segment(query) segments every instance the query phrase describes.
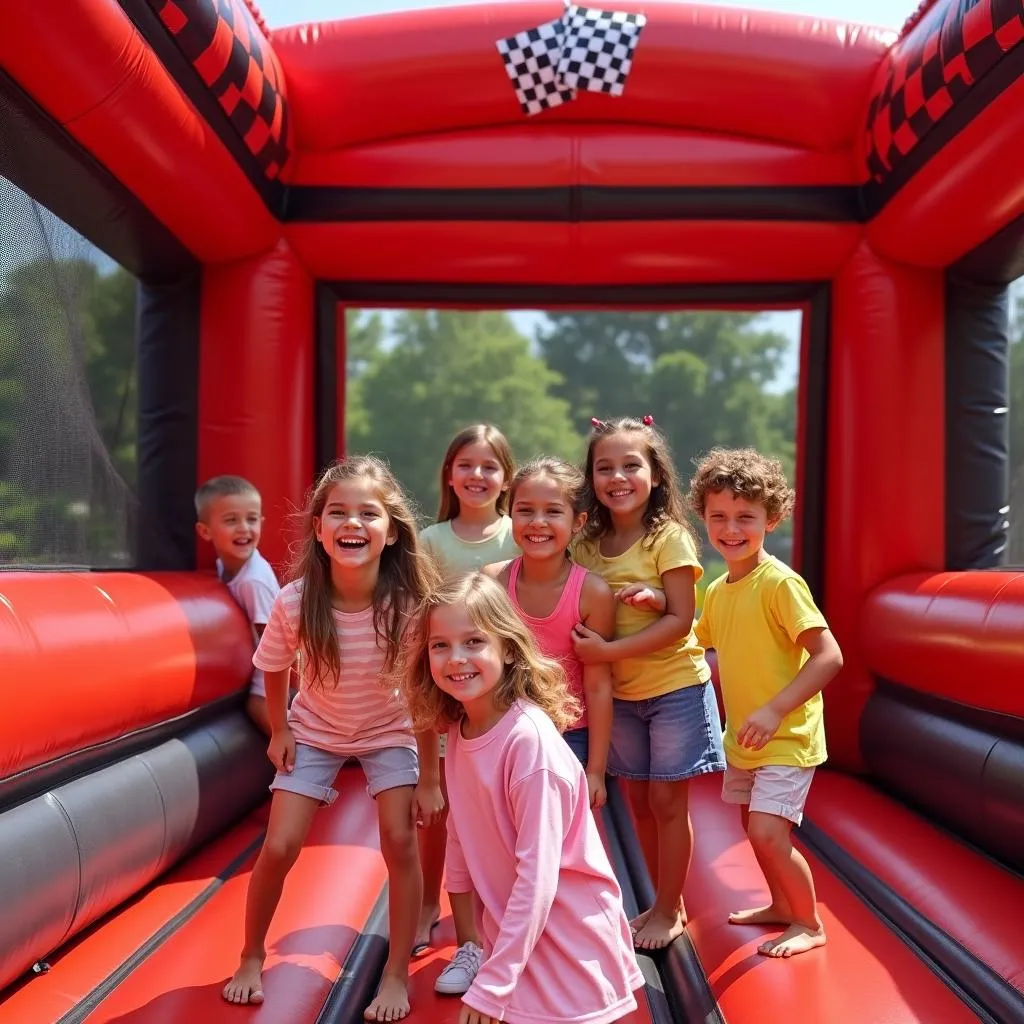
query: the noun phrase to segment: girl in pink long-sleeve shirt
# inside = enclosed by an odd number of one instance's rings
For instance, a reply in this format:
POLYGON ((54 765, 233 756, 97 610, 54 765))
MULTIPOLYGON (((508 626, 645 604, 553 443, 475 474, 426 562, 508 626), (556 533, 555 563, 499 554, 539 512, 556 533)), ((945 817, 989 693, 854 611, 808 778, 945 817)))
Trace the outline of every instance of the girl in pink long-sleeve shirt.
POLYGON ((561 666, 541 655, 503 588, 482 573, 473 573, 430 597, 419 622, 406 681, 415 726, 448 722, 449 838, 446 866, 450 891, 477 891, 486 959, 464 997, 459 1024, 612 1024, 637 1008, 633 993, 643 985, 618 886, 591 813, 585 771, 558 733, 580 716, 579 703, 569 692, 561 666))

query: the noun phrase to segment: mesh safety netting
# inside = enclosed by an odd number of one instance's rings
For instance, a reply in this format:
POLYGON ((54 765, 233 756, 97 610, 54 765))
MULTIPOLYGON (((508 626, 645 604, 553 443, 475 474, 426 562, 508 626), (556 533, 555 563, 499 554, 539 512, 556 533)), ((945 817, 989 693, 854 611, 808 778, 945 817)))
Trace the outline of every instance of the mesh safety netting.
POLYGON ((128 273, 11 182, 0 176, 0 566, 114 568, 134 565, 136 503, 136 280, 128 273))

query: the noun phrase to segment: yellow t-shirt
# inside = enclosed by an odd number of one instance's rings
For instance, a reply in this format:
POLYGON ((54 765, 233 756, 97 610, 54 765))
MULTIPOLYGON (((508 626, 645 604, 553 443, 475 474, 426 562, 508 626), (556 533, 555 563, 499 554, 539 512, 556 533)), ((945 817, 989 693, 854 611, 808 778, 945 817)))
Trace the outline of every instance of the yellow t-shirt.
POLYGON ((740 581, 729 583, 725 574, 708 585, 695 633, 704 647, 716 649, 726 718, 724 745, 728 763, 736 768, 751 769, 767 765, 811 767, 827 760, 820 691, 785 717, 775 737, 760 751, 740 746, 735 735, 750 713, 767 703, 791 683, 809 656, 797 641, 801 633, 810 628, 827 628, 827 623, 816 605, 804 580, 788 566, 770 557, 740 581))
MULTIPOLYGON (((573 557, 578 563, 603 577, 616 594, 630 583, 640 583, 659 588, 663 587, 662 575, 670 570, 683 567, 693 567, 695 583, 703 574, 694 542, 687 531, 677 523, 670 523, 659 531, 652 541, 644 537, 620 555, 607 557, 600 553, 600 538, 579 542, 574 546, 573 557)), ((646 655, 613 663, 613 693, 616 698, 637 701, 654 697, 686 687, 705 683, 710 677, 710 669, 705 660, 703 651, 691 629, 688 635, 672 645, 646 655)), ((661 614, 616 602, 616 637, 628 636, 639 632, 658 620, 661 614)))
POLYGON ((433 524, 420 531, 420 543, 433 555, 443 575, 460 576, 481 568, 489 564, 516 557, 521 551, 512 536, 512 519, 506 515, 502 517, 495 532, 491 537, 478 541, 468 541, 456 536, 450 520, 433 524))

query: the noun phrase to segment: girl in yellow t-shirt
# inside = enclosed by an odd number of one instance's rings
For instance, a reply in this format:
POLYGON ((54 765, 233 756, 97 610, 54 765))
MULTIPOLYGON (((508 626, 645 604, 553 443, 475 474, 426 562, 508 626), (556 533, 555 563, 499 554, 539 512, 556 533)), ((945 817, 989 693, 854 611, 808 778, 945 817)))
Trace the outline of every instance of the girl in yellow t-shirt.
POLYGON ((688 811, 688 780, 704 773, 725 771, 721 724, 708 666, 693 631, 697 581, 703 573, 667 442, 649 416, 594 422, 586 457, 588 516, 582 539, 574 548, 575 561, 602 576, 618 595, 615 640, 607 641, 580 624, 576 629, 575 651, 584 663, 612 662, 614 706, 608 769, 626 784, 645 858, 656 884, 655 904, 632 922, 637 949, 663 949, 683 931, 686 921, 682 894, 691 852, 692 832, 688 811))

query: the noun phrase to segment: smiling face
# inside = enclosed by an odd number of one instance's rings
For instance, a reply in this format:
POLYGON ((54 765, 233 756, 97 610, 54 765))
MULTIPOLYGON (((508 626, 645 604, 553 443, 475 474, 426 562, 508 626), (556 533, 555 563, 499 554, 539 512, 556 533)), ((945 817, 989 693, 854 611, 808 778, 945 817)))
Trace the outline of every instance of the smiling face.
POLYGON ((206 507, 203 520, 197 524, 197 531, 202 538, 211 542, 217 555, 223 563, 229 574, 234 575, 249 558, 259 545, 263 520, 260 495, 250 492, 212 498, 206 507))
POLYGON ((641 433, 620 431, 602 438, 595 443, 593 456, 592 486, 598 501, 607 508, 613 517, 627 517, 645 511, 653 488, 660 483, 648 457, 646 441, 641 433))
POLYGON ((474 622, 464 604, 435 607, 430 613, 427 642, 431 676, 437 687, 461 704, 470 718, 481 718, 494 709, 494 692, 512 658, 500 639, 481 630, 474 622))
POLYGON ((774 529, 778 522, 769 521, 764 503, 749 500, 728 490, 708 493, 705 500, 704 520, 709 540, 714 548, 721 554, 729 567, 731 579, 739 578, 751 570, 766 557, 764 553, 764 542, 766 534, 774 529))
POLYGON ((448 482, 461 506, 473 509, 483 509, 496 506, 501 495, 508 487, 509 483, 501 463, 492 448, 486 442, 478 441, 463 446, 456 454, 452 461, 448 482))
POLYGON ((511 509, 513 538, 526 558, 535 559, 562 557, 567 549, 575 532, 581 528, 586 518, 584 513, 576 513, 562 486, 549 475, 539 473, 524 480, 516 487, 511 509))
POLYGON ((330 560, 333 575, 338 571, 346 573, 377 564, 386 546, 395 542, 397 536, 385 507, 374 484, 357 478, 336 483, 329 489, 322 514, 313 520, 317 538, 330 560))

